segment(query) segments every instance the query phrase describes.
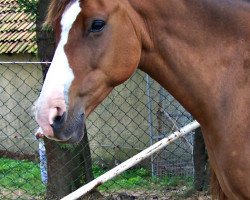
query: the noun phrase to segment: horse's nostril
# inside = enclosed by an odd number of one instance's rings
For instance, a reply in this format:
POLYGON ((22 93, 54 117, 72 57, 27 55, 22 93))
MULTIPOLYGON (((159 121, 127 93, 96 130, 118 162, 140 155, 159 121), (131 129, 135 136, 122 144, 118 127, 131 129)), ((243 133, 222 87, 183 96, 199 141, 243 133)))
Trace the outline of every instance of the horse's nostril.
POLYGON ((62 116, 56 116, 53 121, 53 125, 52 123, 51 126, 53 129, 60 129, 64 122, 66 117, 66 113, 64 112, 62 116))
POLYGON ((83 112, 80 116, 82 117, 80 118, 85 118, 83 117, 85 116, 83 112))
POLYGON ((64 119, 64 114, 61 116, 56 116, 54 120, 54 122, 59 123, 64 119))

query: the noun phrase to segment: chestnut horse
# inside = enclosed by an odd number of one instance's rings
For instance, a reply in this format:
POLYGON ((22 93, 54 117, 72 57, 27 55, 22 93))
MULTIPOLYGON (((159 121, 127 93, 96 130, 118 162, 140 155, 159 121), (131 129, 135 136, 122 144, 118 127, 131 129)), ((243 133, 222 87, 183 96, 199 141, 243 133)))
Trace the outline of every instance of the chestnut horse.
POLYGON ((211 164, 221 189, 219 199, 245 200, 250 198, 250 70, 250 3, 245 0, 114 0, 52 0, 49 10, 46 23, 54 27, 58 45, 36 106, 36 119, 46 136, 53 139, 73 143, 78 142, 83 136, 84 120, 94 109, 112 90, 116 86, 127 80, 138 68, 148 74, 158 82, 176 98, 198 121, 201 125, 211 164))

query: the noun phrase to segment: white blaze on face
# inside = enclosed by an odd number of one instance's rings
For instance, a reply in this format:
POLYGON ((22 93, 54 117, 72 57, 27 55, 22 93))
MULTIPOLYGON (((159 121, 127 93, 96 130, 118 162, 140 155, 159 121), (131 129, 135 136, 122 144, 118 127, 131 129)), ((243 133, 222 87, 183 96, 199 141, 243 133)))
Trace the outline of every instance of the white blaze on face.
POLYGON ((53 122, 54 117, 58 115, 62 115, 66 110, 66 103, 68 94, 68 90, 74 77, 73 73, 64 50, 65 44, 67 43, 70 30, 78 15, 81 11, 79 0, 72 0, 65 9, 61 19, 61 31, 60 40, 57 47, 53 60, 48 72, 40 95, 36 105, 37 109, 36 117, 37 121, 45 134, 49 135, 53 135, 52 130, 50 126, 53 122))

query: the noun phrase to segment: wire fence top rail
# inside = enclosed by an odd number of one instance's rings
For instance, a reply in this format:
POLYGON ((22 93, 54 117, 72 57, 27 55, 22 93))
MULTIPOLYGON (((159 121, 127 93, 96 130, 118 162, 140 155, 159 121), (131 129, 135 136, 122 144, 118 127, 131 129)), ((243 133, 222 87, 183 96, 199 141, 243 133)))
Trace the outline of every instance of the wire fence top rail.
POLYGON ((0 64, 51 64, 51 62, 46 62, 32 61, 0 61, 0 64))

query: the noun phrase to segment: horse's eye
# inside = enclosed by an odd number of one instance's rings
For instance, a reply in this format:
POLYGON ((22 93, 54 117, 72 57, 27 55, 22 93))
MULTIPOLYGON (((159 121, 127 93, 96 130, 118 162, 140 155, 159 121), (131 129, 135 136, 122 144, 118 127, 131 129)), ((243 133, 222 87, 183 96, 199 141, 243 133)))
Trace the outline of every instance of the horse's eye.
POLYGON ((90 32, 101 32, 106 24, 105 21, 101 20, 94 20, 91 25, 91 27, 89 31, 90 32))

